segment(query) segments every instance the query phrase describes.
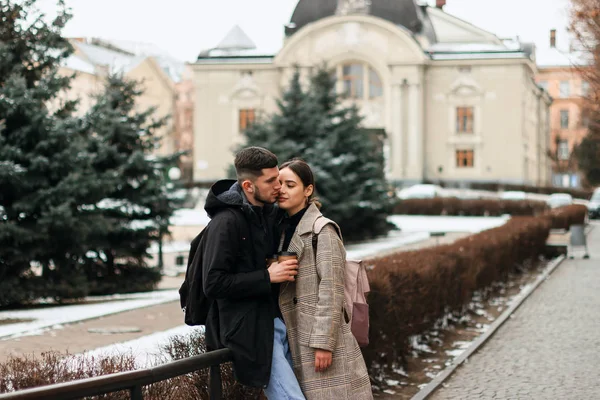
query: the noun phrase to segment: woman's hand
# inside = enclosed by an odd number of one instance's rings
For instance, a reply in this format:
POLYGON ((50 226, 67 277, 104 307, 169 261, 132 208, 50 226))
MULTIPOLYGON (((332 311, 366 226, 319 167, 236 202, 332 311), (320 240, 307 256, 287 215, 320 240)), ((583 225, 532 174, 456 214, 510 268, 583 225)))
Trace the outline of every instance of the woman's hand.
POLYGON ((315 349, 315 372, 323 372, 332 365, 332 352, 325 350, 319 349, 315 349))

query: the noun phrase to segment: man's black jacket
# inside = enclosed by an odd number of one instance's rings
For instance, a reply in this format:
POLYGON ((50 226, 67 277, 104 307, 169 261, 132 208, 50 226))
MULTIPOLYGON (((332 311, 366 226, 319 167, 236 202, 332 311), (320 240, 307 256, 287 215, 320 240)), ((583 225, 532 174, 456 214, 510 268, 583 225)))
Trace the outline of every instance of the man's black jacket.
POLYGON ((225 347, 232 350, 234 357, 234 371, 237 380, 248 386, 261 387, 268 385, 271 365, 274 329, 274 311, 270 280, 264 259, 272 252, 273 244, 272 228, 275 216, 273 206, 256 207, 248 203, 240 186, 233 180, 223 180, 213 185, 207 198, 205 208, 211 219, 200 240, 197 248, 202 257, 193 257, 202 263, 202 285, 192 285, 189 296, 196 299, 200 294, 192 292, 201 288, 208 301, 208 313, 206 319, 206 342, 208 351, 225 347))

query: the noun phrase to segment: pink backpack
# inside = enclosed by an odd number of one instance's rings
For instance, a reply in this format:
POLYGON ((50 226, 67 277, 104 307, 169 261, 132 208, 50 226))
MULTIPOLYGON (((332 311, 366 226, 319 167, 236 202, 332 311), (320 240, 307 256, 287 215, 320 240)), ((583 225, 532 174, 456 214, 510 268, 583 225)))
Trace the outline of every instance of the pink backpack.
MULTIPOLYGON (((360 347, 366 347, 369 343, 369 307, 366 300, 366 295, 370 290, 366 269, 360 260, 346 260, 345 271, 345 283, 344 287, 345 297, 345 309, 350 318, 351 324, 351 330, 357 341, 360 347)), ((318 235, 325 225, 331 224, 335 227, 341 239, 342 239, 341 231, 338 225, 333 221, 322 216, 317 218, 313 227, 313 239, 312 243, 315 253, 317 249, 318 235)))

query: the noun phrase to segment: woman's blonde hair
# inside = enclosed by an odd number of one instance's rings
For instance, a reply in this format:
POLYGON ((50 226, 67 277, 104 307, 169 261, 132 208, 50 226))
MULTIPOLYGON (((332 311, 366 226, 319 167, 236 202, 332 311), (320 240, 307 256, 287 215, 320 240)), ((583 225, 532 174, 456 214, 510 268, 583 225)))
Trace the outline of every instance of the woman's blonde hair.
POLYGON ((281 170, 285 168, 291 169, 300 179, 302 183, 305 188, 312 184, 313 188, 313 193, 309 196, 308 201, 309 204, 315 204, 320 210, 321 204, 315 196, 316 192, 316 187, 314 175, 309 165, 303 160, 299 158, 294 158, 282 164, 279 168, 281 170))

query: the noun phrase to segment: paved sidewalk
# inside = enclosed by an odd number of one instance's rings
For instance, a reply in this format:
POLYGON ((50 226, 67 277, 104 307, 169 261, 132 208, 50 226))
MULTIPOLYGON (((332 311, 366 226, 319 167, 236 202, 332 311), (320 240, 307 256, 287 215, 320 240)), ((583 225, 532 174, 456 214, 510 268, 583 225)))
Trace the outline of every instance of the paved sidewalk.
POLYGON ((431 398, 436 400, 453 399, 600 399, 600 283, 600 223, 593 222, 595 227, 588 236, 588 243, 591 259, 583 261, 580 256, 574 260, 566 260, 525 302, 485 345, 462 366, 455 373, 431 398))

